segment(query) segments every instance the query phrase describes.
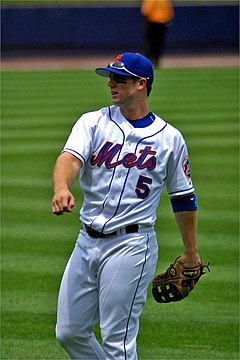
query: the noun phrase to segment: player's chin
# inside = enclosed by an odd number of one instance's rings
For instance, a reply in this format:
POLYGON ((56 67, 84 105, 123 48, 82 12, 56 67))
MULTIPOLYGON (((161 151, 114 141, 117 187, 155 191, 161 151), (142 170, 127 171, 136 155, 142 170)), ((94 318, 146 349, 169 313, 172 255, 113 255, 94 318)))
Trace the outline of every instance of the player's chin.
POLYGON ((118 94, 112 94, 112 101, 114 104, 119 102, 120 100, 118 94))
POLYGON ((119 107, 120 105, 121 107, 121 103, 119 99, 113 98, 112 99, 112 104, 119 107))

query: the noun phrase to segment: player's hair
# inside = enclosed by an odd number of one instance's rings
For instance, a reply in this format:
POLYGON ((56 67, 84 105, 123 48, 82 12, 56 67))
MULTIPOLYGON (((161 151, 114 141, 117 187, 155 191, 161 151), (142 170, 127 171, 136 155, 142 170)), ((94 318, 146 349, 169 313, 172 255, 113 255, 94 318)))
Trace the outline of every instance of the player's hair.
MULTIPOLYGON (((152 85, 150 84, 148 80, 147 81, 146 85, 147 91, 147 96, 148 98, 150 94, 152 89, 152 85)), ((132 76, 131 78, 135 80, 134 81, 140 80, 139 79, 139 77, 136 77, 132 76)))
POLYGON ((152 85, 147 81, 146 88, 147 86, 147 96, 149 96, 151 92, 152 88, 152 85))

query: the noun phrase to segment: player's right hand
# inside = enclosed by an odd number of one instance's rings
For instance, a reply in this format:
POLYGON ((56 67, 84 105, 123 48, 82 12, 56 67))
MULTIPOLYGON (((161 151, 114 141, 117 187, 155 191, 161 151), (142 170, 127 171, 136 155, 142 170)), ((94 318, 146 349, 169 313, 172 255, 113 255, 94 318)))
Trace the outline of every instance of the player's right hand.
POLYGON ((63 215, 64 212, 72 212, 75 202, 75 200, 73 196, 69 190, 62 192, 58 192, 54 194, 52 201, 52 210, 53 214, 58 215, 63 215))

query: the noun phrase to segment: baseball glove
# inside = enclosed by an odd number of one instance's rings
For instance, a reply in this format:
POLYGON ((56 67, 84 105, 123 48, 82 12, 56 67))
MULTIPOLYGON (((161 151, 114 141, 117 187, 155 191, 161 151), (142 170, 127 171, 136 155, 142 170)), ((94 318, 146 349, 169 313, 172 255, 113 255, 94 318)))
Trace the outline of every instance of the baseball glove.
POLYGON ((166 271, 160 273, 153 279, 152 286, 152 293, 155 300, 159 303, 166 303, 179 301, 183 299, 189 295, 190 291, 192 291, 195 285, 202 275, 203 275, 207 272, 204 271, 205 267, 210 273, 210 267, 209 269, 210 261, 206 266, 201 260, 201 264, 197 266, 191 268, 187 268, 183 266, 178 262, 179 256, 174 263, 169 266, 166 271))

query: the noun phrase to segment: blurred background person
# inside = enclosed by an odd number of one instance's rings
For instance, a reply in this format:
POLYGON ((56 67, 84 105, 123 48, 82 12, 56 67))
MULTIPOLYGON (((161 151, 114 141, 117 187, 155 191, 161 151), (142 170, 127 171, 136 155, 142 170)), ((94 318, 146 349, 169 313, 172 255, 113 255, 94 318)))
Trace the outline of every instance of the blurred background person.
POLYGON ((174 17, 174 12, 173 7, 171 2, 167 0, 142 0, 141 7, 141 13, 144 17, 144 41, 143 45, 144 55, 149 58, 155 67, 159 66, 160 58, 162 54, 164 45, 166 30, 169 23, 174 17))

